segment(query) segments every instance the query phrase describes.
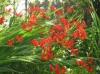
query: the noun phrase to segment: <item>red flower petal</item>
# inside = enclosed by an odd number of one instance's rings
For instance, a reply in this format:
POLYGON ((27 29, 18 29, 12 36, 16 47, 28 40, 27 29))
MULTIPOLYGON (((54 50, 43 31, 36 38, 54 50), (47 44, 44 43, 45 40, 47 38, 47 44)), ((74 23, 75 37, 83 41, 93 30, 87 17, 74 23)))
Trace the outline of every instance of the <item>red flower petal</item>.
POLYGON ((8 46, 12 47, 14 44, 14 40, 8 40, 7 42, 8 46))
POLYGON ((65 74, 66 72, 66 68, 63 66, 61 69, 61 74, 65 74))
POLYGON ((93 72, 93 68, 89 66, 87 68, 88 73, 89 72, 93 72))
POLYGON ((55 67, 55 72, 56 74, 60 74, 60 68, 58 64, 56 64, 55 67))
POLYGON ((4 22, 4 17, 0 17, 0 24, 3 24, 4 22))
POLYGON ((19 42, 23 42, 23 37, 21 35, 17 35, 16 38, 17 41, 19 42))
POLYGON ((34 39, 32 41, 31 39, 31 43, 36 47, 39 46, 39 42, 35 39, 34 39))
POLYGON ((54 68, 52 64, 50 64, 50 71, 53 72, 54 70, 54 68))
POLYGON ((65 46, 70 49, 74 47, 75 41, 73 40, 69 40, 65 42, 65 46))

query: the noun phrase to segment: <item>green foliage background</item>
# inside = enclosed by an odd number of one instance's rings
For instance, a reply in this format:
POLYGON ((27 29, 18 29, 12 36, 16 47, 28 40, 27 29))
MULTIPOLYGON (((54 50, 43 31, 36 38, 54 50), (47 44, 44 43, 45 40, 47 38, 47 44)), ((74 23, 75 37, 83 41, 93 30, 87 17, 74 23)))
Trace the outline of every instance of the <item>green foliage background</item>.
MULTIPOLYGON (((63 59, 59 61, 59 58, 55 58, 54 60, 46 62, 44 62, 40 60, 40 56, 39 52, 41 52, 41 50, 40 48, 34 49, 36 48, 32 45, 31 45, 29 41, 34 38, 41 37, 43 36, 39 34, 42 32, 46 33, 51 26, 52 22, 52 20, 50 21, 45 21, 41 20, 42 22, 42 26, 39 26, 32 30, 32 32, 27 32, 22 30, 21 25, 21 23, 25 21, 27 18, 25 20, 18 18, 20 17, 13 16, 10 20, 11 27, 6 29, 5 27, 1 33, 0 31, 0 74, 51 74, 49 68, 49 64, 54 64, 59 63, 61 66, 66 65, 67 67, 72 69, 71 71, 66 74, 99 74, 100 72, 100 20, 95 11, 95 9, 91 12, 92 20, 93 20, 91 26, 87 28, 88 36, 89 34, 87 41, 85 41, 81 46, 81 41, 79 45, 78 45, 81 50, 85 52, 89 52, 93 55, 95 62, 95 71, 93 73, 89 73, 84 69, 82 69, 76 66, 75 64, 75 60, 76 58, 71 57, 69 57, 66 62, 66 59, 63 59), (7 40, 12 39, 17 35, 23 35, 24 37, 24 42, 19 44, 17 43, 16 42, 14 47, 10 47, 6 44, 7 40), (45 28, 43 29, 41 31, 41 28, 45 28), (47 23, 49 24, 51 25, 47 25, 47 23)), ((80 7, 80 10, 76 9, 78 10, 72 15, 68 15, 66 13, 66 17, 67 15, 70 21, 71 19, 75 18, 77 18, 81 21, 84 16, 84 13, 80 11, 83 9, 81 8, 84 7, 86 3, 90 5, 93 9, 94 8, 92 3, 93 2, 89 1, 82 0, 81 3, 82 7, 80 7), (77 15, 81 12, 80 16, 77 17, 77 15)), ((0 4, 3 3, 2 6, 1 8, 0 6, 0 10, 4 8, 9 2, 5 0, 0 0, 0 4)), ((83 55, 81 56, 78 57, 78 58, 87 59, 87 56, 83 55)), ((59 51, 58 53, 63 53, 63 51, 59 51)), ((75 0, 76 4, 79 0, 75 0)), ((8 15, 5 13, 1 14, 4 15, 8 15)), ((57 47, 56 49, 58 49, 57 47)))

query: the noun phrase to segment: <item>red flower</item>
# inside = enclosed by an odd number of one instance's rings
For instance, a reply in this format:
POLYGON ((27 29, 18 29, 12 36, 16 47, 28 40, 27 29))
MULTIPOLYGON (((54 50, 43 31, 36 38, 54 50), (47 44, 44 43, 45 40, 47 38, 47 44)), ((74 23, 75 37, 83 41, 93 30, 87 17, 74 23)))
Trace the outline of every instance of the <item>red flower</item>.
POLYGON ((74 56, 78 55, 79 53, 78 49, 71 49, 71 55, 74 56))
POLYGON ((58 42, 58 43, 63 41, 66 36, 66 33, 53 33, 55 34, 51 34, 53 35, 51 36, 53 40, 53 41, 58 42))
POLYGON ((93 72, 93 68, 89 66, 86 68, 88 72, 93 72))
POLYGON ((66 8, 67 13, 71 14, 72 13, 75 11, 74 8, 75 7, 69 6, 66 8))
POLYGON ((70 49, 72 49, 74 47, 75 41, 73 40, 69 40, 65 42, 65 46, 70 49))
POLYGON ((60 19, 60 20, 63 25, 64 23, 64 25, 66 32, 70 29, 71 25, 70 27, 70 24, 67 19, 63 18, 60 19))
POLYGON ((36 46, 35 47, 39 46, 39 42, 35 39, 31 40, 32 45, 36 46))
POLYGON ((76 61, 76 63, 78 66, 82 66, 86 63, 82 60, 80 59, 76 61))
POLYGON ((8 46, 12 47, 14 44, 14 40, 8 40, 7 42, 8 46))
POLYGON ((40 43, 40 45, 43 49, 45 47, 47 43, 46 44, 46 39, 42 39, 40 43))
POLYGON ((56 64, 55 67, 55 72, 56 74, 60 74, 60 68, 58 64, 56 64))
POLYGON ((77 31, 76 30, 73 34, 73 37, 76 38, 74 39, 79 38, 79 32, 77 31))
POLYGON ((53 57, 53 52, 50 47, 45 47, 42 52, 41 59, 43 61, 48 61, 52 59, 53 57))
POLYGON ((81 38, 79 39, 83 40, 87 39, 87 34, 85 28, 86 28, 86 24, 85 21, 82 21, 80 24, 80 22, 76 20, 72 22, 74 23, 72 24, 75 24, 76 28, 77 28, 75 32, 73 33, 73 37, 76 38, 81 38))
POLYGON ((29 19, 29 24, 32 25, 36 24, 37 20, 37 19, 35 15, 31 15, 31 17, 29 19))
POLYGON ((87 34, 84 28, 82 27, 84 26, 79 25, 77 29, 73 34, 73 37, 76 38, 81 38, 79 39, 83 40, 87 39, 87 34))
POLYGON ((64 31, 63 27, 62 26, 58 24, 59 25, 55 25, 53 28, 54 30, 59 32, 64 31))
POLYGON ((54 70, 54 68, 52 64, 50 64, 50 71, 53 72, 54 70))
POLYGON ((40 46, 43 48, 47 45, 52 43, 52 38, 50 37, 46 38, 45 38, 40 41, 40 46))
POLYGON ((17 42, 21 42, 19 43, 23 42, 23 37, 21 35, 17 35, 16 38, 17 42))
POLYGON ((0 17, 0 24, 3 24, 4 22, 4 17, 0 17))
POLYGON ((51 34, 51 38, 52 36, 53 41, 58 42, 63 40, 66 36, 66 34, 63 27, 61 25, 57 25, 53 27, 50 32, 51 34))
POLYGON ((84 68, 87 68, 88 66, 88 65, 85 61, 81 60, 77 60, 77 62, 76 62, 78 66, 80 66, 84 68))
POLYGON ((64 65, 61 70, 61 74, 65 74, 67 70, 66 69, 64 65))
POLYGON ((56 13, 56 15, 59 15, 57 16, 63 15, 63 11, 62 10, 58 10, 54 13, 56 13))
POLYGON ((50 70, 51 72, 55 72, 55 74, 65 74, 66 72, 66 68, 63 66, 61 69, 60 67, 57 63, 54 68, 51 64, 50 66, 50 70))
POLYGON ((32 31, 32 25, 25 23, 22 24, 22 29, 26 31, 32 31))
POLYGON ((51 10, 54 11, 57 9, 55 6, 51 6, 51 10))
POLYGON ((63 18, 60 19, 60 20, 65 26, 69 25, 69 23, 67 19, 63 18))
POLYGON ((87 39, 87 34, 85 30, 84 29, 79 31, 80 39, 83 40, 87 39))
POLYGON ((82 40, 88 39, 87 38, 87 34, 85 30, 85 29, 80 26, 78 29, 79 34, 79 38, 82 40))
POLYGON ((87 63, 82 60, 77 60, 76 62, 78 66, 80 66, 86 68, 88 72, 93 72, 93 68, 88 65, 88 63, 87 63))

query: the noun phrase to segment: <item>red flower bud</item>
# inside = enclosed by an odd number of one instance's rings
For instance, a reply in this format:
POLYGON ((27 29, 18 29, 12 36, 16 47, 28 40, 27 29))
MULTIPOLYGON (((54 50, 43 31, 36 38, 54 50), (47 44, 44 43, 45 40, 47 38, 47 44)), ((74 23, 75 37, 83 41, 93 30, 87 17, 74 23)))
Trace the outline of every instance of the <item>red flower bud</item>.
POLYGON ((12 47, 14 43, 14 40, 8 40, 8 43, 7 41, 8 46, 12 47))
POLYGON ((31 40, 32 45, 36 46, 35 47, 39 46, 39 42, 35 39, 31 40))

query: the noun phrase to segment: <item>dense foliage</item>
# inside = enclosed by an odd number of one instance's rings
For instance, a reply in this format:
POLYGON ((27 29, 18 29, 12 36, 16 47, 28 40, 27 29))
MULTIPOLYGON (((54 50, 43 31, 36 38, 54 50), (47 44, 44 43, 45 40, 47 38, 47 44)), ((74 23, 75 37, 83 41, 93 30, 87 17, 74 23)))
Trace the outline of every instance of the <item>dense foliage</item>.
POLYGON ((92 1, 88 0, 67 0, 62 2, 62 3, 58 1, 60 0, 51 1, 53 0, 42 2, 44 3, 40 4, 37 2, 28 4, 31 5, 26 9, 26 13, 24 15, 20 13, 15 12, 16 10, 16 6, 14 6, 14 11, 12 17, 11 14, 12 9, 5 9, 6 6, 9 5, 9 2, 5 0, 0 0, 0 3, 2 7, 0 7, 1 12, 0 13, 0 74, 99 74, 100 72, 100 24, 100 20, 93 6, 92 1), (6 22, 5 19, 7 18, 10 17, 9 24, 8 28, 4 22, 6 22))

